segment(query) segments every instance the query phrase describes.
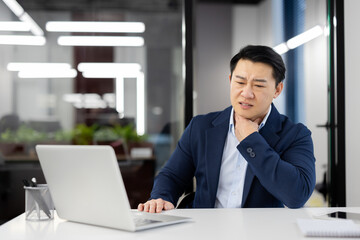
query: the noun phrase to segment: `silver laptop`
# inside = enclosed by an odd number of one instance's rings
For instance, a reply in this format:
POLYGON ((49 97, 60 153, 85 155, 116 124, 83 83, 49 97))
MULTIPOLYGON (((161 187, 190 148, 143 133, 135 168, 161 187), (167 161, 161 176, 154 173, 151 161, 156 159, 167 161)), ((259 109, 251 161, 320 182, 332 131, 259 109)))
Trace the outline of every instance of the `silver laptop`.
POLYGON ((113 148, 109 146, 37 145, 36 149, 45 178, 51 193, 58 216, 63 219, 76 222, 132 231, 142 230, 172 224, 179 223, 191 220, 190 218, 175 216, 164 214, 152 214, 131 210, 123 181, 115 154, 113 148))

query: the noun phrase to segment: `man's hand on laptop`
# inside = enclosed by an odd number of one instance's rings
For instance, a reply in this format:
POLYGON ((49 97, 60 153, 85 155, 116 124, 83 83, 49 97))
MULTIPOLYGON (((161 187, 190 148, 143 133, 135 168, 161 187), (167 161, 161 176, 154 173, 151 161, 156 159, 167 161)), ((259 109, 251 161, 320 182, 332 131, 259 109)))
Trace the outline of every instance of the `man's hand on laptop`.
POLYGON ((154 199, 150 200, 145 203, 142 203, 138 205, 138 210, 141 211, 153 213, 159 213, 163 211, 161 210, 169 210, 174 209, 174 205, 171 202, 163 200, 164 199, 158 198, 160 199, 154 199))

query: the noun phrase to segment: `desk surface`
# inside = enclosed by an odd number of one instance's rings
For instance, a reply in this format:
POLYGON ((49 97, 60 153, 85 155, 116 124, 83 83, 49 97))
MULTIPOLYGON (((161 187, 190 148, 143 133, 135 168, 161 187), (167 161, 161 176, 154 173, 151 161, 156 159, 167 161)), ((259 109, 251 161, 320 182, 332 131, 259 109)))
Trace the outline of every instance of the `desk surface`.
MULTIPOLYGON (((179 239, 183 240, 190 239, 225 239, 270 239, 285 240, 308 239, 303 237, 296 224, 296 218, 308 218, 337 210, 360 212, 360 208, 313 208, 291 209, 268 209, 185 209, 168 211, 163 214, 168 214, 192 217, 194 221, 175 225, 152 229, 134 233, 113 229, 105 228, 70 222, 62 220, 57 217, 52 221, 38 222, 33 222, 25 221, 24 214, 0 226, 0 239, 19 239, 34 240, 45 239, 49 240, 66 239, 85 239, 89 240, 96 239, 106 240, 115 239, 179 239)), ((314 240, 318 238, 310 238, 314 240)))

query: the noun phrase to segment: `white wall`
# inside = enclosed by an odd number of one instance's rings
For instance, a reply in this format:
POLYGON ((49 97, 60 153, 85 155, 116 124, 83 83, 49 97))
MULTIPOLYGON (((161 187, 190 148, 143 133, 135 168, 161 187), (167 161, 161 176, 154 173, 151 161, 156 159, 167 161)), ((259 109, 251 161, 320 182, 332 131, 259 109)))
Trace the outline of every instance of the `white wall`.
POLYGON ((360 46, 359 42, 360 34, 358 30, 358 23, 360 19, 359 11, 360 7, 360 1, 356 0, 344 0, 345 30, 345 104, 346 102, 345 108, 346 140, 345 138, 346 146, 346 206, 360 206, 360 192, 359 190, 360 176, 359 172, 360 168, 360 153, 359 142, 360 127, 359 120, 360 116, 359 97, 360 82, 359 77, 359 64, 360 46))
POLYGON ((231 5, 227 4, 208 4, 198 3, 196 8, 195 21, 195 39, 194 66, 194 73, 195 77, 194 84, 195 97, 194 102, 194 115, 207 113, 209 112, 222 110, 230 105, 229 90, 229 63, 232 55, 231 52, 231 5))

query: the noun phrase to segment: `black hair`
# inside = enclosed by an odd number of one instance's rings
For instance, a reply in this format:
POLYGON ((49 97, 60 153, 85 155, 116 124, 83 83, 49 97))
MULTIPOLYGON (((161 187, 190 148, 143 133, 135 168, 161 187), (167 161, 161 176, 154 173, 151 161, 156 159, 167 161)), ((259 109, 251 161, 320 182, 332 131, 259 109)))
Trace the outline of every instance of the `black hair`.
POLYGON ((253 62, 259 62, 267 64, 271 66, 273 70, 273 76, 276 82, 276 86, 282 81, 284 80, 286 70, 285 65, 281 56, 271 48, 266 46, 256 45, 248 45, 240 50, 230 61, 230 66, 231 76, 237 64, 240 59, 249 60, 253 62))

